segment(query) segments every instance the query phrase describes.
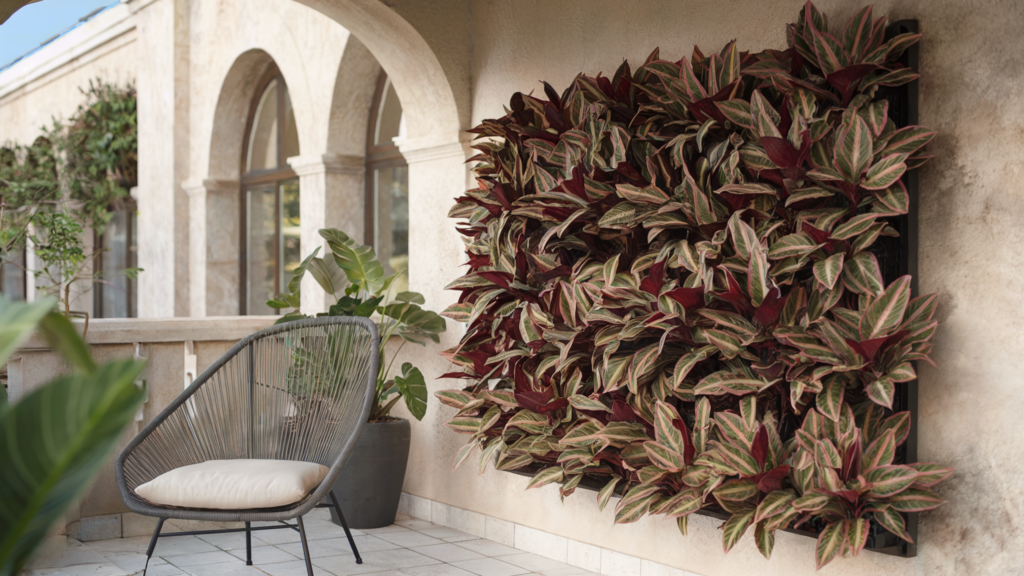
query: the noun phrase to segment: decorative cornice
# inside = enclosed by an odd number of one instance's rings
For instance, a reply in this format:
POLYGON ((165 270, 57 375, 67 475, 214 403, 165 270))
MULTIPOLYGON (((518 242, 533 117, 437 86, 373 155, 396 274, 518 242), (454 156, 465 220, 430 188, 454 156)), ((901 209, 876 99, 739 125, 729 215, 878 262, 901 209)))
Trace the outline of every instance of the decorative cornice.
POLYGON ((299 177, 320 174, 338 174, 361 175, 365 169, 365 158, 357 155, 326 154, 319 156, 297 156, 288 158, 287 162, 299 177))
POLYGON ((238 193, 239 189, 239 182, 235 180, 221 179, 207 179, 199 180, 192 179, 182 182, 181 187, 190 198, 200 195, 238 193))
POLYGON ((458 158, 463 161, 470 157, 471 151, 468 135, 464 138, 461 132, 457 138, 444 138, 428 137, 407 139, 399 143, 399 148, 407 163, 412 164, 451 158, 458 158))

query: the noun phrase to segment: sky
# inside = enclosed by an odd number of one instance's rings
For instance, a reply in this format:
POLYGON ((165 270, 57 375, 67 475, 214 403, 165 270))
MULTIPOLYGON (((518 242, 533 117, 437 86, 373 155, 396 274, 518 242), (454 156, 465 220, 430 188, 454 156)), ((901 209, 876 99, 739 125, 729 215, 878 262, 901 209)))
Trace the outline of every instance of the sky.
POLYGON ((24 6, 11 16, 4 24, 0 25, 0 67, 5 66, 19 56, 39 46, 41 42, 75 24, 79 18, 86 15, 96 8, 111 4, 117 0, 42 0, 42 1, 24 6))

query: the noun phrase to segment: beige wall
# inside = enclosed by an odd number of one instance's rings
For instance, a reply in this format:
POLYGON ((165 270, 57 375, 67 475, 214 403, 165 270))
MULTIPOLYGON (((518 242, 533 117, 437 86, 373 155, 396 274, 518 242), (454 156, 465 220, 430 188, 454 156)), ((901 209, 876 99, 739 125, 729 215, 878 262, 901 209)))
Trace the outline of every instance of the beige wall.
MULTIPOLYGON (((1020 182, 1024 152, 1024 40, 1018 28, 1024 20, 1022 4, 1013 1, 967 2, 921 0, 876 3, 876 15, 918 19, 925 37, 921 47, 921 123, 940 131, 930 150, 938 158, 921 171, 919 283, 923 291, 940 293, 940 327, 934 356, 939 368, 921 367, 919 458, 955 466, 958 473, 939 490, 951 502, 922 518, 917 559, 903 559, 865 552, 858 559, 835 561, 823 574, 1007 574, 1024 572, 1024 437, 1015 426, 1024 401, 1022 325, 1022 186, 1020 182)), ((446 47, 436 38, 447 28, 411 0, 395 2, 395 10, 409 18, 431 45, 439 44, 445 70, 454 70, 453 87, 471 77, 472 122, 498 116, 514 91, 540 91, 539 78, 561 90, 578 73, 613 72, 624 57, 638 65, 656 45, 672 59, 688 55, 694 43, 713 51, 737 37, 741 49, 785 48, 784 25, 795 18, 802 2, 717 2, 565 1, 471 2, 472 63, 468 75, 443 57, 446 47)), ((479 477, 471 465, 450 473, 454 453, 466 438, 441 427, 450 411, 434 403, 423 423, 415 425, 407 492, 703 574, 813 574, 813 540, 780 533, 772 560, 764 561, 748 536, 727 556, 721 552, 721 534, 714 519, 694 518, 688 538, 680 537, 672 522, 658 518, 613 528, 611 514, 598 512, 593 494, 581 491, 561 504, 554 487, 524 492, 525 479, 491 471, 479 477)), ((844 1, 817 3, 839 26, 863 3, 844 1)), ((432 288, 462 274, 444 260, 443 266, 431 266, 428 282, 432 288)), ((413 213, 414 230, 454 224, 413 213)), ((441 369, 429 352, 417 353, 436 375, 441 369)), ((459 191, 449 190, 429 200, 447 204, 459 191)), ((433 248, 444 255, 460 247, 446 241, 433 248)), ((431 381, 431 391, 455 386, 453 381, 431 381)))

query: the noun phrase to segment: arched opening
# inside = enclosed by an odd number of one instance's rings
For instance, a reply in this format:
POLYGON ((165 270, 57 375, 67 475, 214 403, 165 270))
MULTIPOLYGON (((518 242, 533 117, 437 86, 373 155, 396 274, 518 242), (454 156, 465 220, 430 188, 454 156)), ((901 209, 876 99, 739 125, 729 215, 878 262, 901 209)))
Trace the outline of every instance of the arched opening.
POLYGON ((287 158, 299 155, 299 139, 290 97, 283 77, 275 65, 269 69, 259 83, 250 110, 242 156, 241 177, 241 284, 240 288, 241 314, 260 315, 276 313, 265 303, 280 293, 292 273, 301 261, 301 234, 299 180, 295 172, 287 163, 287 158))
MULTIPOLYGON (((395 89, 383 70, 378 79, 375 98, 371 107, 368 125, 366 156, 366 217, 365 221, 366 243, 373 246, 388 275, 399 272, 407 271, 409 263, 409 172, 408 165, 397 146, 406 136, 405 121, 401 103, 395 89)), ((396 291, 408 290, 408 275, 404 274, 395 281, 396 291)))

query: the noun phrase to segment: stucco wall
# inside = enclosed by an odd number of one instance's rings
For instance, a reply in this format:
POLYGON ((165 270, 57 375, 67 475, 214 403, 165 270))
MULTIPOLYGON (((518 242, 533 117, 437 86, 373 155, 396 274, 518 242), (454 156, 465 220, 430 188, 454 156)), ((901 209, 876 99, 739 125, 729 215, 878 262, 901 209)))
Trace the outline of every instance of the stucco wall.
MULTIPOLYGON (((922 31, 920 122, 940 131, 930 149, 937 158, 921 172, 919 279, 921 291, 940 293, 940 324, 934 356, 939 368, 921 367, 919 457, 957 467, 957 474, 939 489, 950 503, 922 518, 917 559, 903 559, 864 552, 858 559, 835 561, 822 574, 1005 574, 1024 572, 1024 482, 1024 438, 1015 425, 1023 398, 1020 324, 1022 320, 1021 176, 1024 153, 1024 40, 1018 28, 1024 20, 1022 4, 1010 1, 969 2, 919 0, 876 3, 876 15, 919 19, 922 31)), ((695 44, 712 51, 737 37, 741 49, 785 48, 784 25, 797 17, 800 1, 656 2, 522 0, 514 3, 477 1, 470 5, 472 121, 499 116, 513 91, 540 91, 539 78, 561 90, 578 73, 613 72, 624 57, 638 65, 656 45, 671 59, 688 55, 695 44)), ((472 464, 450 473, 455 450, 467 439, 441 426, 450 411, 434 403, 423 423, 415 425, 406 491, 421 496, 704 574, 813 574, 813 540, 780 532, 772 559, 766 562, 755 549, 750 534, 728 555, 723 555, 718 520, 693 518, 688 538, 680 537, 673 523, 658 518, 613 528, 611 512, 598 512, 593 493, 582 491, 561 503, 553 486, 524 493, 525 479, 491 470, 480 477, 472 464)), ((817 4, 839 26, 863 3, 823 0, 817 4)), ((445 267, 413 282, 443 283, 461 274, 460 269, 445 267)), ((412 21, 429 42, 443 22, 412 21)), ((412 227, 454 226, 413 215, 412 227)), ((434 381, 431 391, 455 386, 455 381, 434 381)), ((398 1, 394 8, 402 15, 418 13, 398 1)), ((436 254, 460 249, 448 244, 435 246, 436 254)), ((452 190, 431 200, 446 202, 459 191, 452 190)), ((430 352, 415 352, 435 370, 430 352)))

